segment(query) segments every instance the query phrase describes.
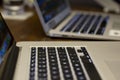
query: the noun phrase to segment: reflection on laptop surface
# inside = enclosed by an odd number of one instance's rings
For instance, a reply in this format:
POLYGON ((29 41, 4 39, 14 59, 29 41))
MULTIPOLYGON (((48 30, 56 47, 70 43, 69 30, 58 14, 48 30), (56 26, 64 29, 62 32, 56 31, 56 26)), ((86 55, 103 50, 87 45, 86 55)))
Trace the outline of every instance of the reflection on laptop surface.
POLYGON ((120 64, 120 53, 119 55, 120 49, 120 42, 45 42, 41 41, 23 42, 18 42, 16 43, 7 26, 4 21, 0 14, 0 30, 1 32, 0 35, 3 34, 5 35, 0 40, 2 42, 0 46, 0 80, 119 80, 120 78, 120 68, 119 70, 120 64), (3 30, 6 32, 1 31, 1 30, 3 30))
POLYGON ((53 37, 63 37, 67 38, 67 37, 71 38, 90 39, 101 39, 106 40, 104 39, 111 40, 120 40, 120 20, 120 16, 109 14, 98 13, 93 12, 77 11, 71 11, 67 0, 62 0, 58 1, 54 0, 35 0, 34 4, 39 17, 42 24, 42 26, 46 34, 47 35, 53 37))

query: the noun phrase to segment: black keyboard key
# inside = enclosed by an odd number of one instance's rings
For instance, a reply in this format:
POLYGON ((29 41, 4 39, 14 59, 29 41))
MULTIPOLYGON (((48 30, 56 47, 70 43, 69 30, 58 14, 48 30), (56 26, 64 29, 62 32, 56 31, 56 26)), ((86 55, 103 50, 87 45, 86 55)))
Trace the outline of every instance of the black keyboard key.
POLYGON ((83 52, 84 56, 80 56, 82 60, 83 64, 84 65, 87 72, 90 78, 90 80, 102 80, 99 74, 94 65, 94 64, 91 59, 88 52, 87 53, 87 49, 85 47, 81 47, 81 48, 83 52))
POLYGON ((107 17, 105 17, 101 23, 101 24, 96 34, 101 35, 103 35, 105 31, 107 23, 108 23, 109 17, 108 15, 107 17))
POLYGON ((51 80, 60 80, 60 75, 58 65, 57 57, 56 53, 56 49, 53 47, 48 47, 48 51, 49 61, 50 70, 51 76, 51 80))
POLYGON ((88 53, 85 47, 81 47, 81 49, 85 56, 89 55, 88 54, 88 53))
POLYGON ((87 23, 82 30, 81 33, 86 33, 87 31, 91 25, 91 24, 95 17, 95 15, 92 15, 87 23))
POLYGON ((96 29, 97 29, 97 27, 99 24, 102 17, 101 15, 99 16, 98 16, 95 22, 88 33, 90 34, 94 34, 96 29))
POLYGON ((79 31, 82 27, 83 25, 86 21, 90 15, 84 15, 84 18, 77 26, 73 31, 74 32, 79 32, 79 31))
POLYGON ((63 74, 63 75, 61 75, 62 77, 63 76, 64 80, 74 80, 72 70, 71 70, 73 67, 73 70, 76 76, 77 80, 86 80, 86 78, 81 65, 80 62, 79 58, 76 52, 78 52, 82 54, 83 53, 84 55, 79 57, 82 59, 83 65, 84 65, 87 72, 91 80, 100 80, 100 77, 96 70, 94 65, 85 47, 82 47, 76 51, 74 47, 56 47, 58 48, 52 47, 39 47, 37 48, 33 47, 31 48, 31 52, 30 69, 29 80, 36 80, 34 79, 41 80, 48 80, 48 74, 49 76, 47 69, 48 68, 49 68, 50 72, 50 74, 51 80, 58 80, 62 79, 60 77, 60 73, 59 71, 61 67, 61 70, 63 74), (37 69, 36 69, 35 70, 36 66, 36 60, 37 58, 37 69), (58 67, 58 59, 60 63, 59 65, 60 65, 60 67, 59 66, 58 67), (37 70, 37 74, 37 78, 35 78, 36 74, 36 70, 37 70), (69 60, 70 58, 71 65, 73 66, 70 66, 69 60), (48 57, 48 63, 47 61, 47 56, 48 57), (47 66, 47 62, 49 66, 49 67, 47 66), (36 53, 37 53, 37 57, 36 58, 36 53), (59 58, 56 57, 58 56, 59 58))
POLYGON ((43 80, 47 80, 47 67, 46 54, 46 48, 44 47, 38 47, 38 79, 41 80, 42 79, 43 80))
POLYGON ((81 17, 81 15, 80 14, 76 14, 65 26, 65 27, 61 29, 61 31, 70 32, 78 21, 81 17))
POLYGON ((67 47, 67 50, 70 57, 70 59, 72 63, 72 65, 74 69, 76 76, 78 80, 86 80, 83 70, 78 57, 74 48, 72 47, 67 47))
POLYGON ((73 80, 73 78, 71 70, 70 65, 68 61, 68 58, 66 53, 65 48, 61 47, 59 47, 57 48, 60 61, 60 65, 61 63, 62 70, 64 77, 65 80, 73 80))
POLYGON ((37 48, 33 47, 31 49, 31 55, 30 68, 30 75, 29 79, 31 80, 35 80, 35 66, 36 60, 35 62, 36 58, 36 49, 37 48))

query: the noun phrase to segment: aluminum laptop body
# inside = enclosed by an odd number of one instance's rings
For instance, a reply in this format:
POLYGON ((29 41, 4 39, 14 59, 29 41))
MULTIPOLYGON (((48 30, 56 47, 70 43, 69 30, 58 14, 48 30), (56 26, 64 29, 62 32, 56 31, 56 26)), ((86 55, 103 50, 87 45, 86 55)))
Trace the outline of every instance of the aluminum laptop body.
POLYGON ((120 40, 120 17, 119 15, 107 14, 102 13, 98 12, 94 12, 80 11, 71 11, 68 1, 69 0, 62 0, 58 1, 52 0, 46 1, 48 0, 35 0, 34 3, 36 10, 42 24, 42 26, 46 34, 47 35, 53 37, 57 37, 72 38, 89 39, 93 39, 110 40, 120 40))
POLYGON ((120 68, 119 70, 120 64, 120 53, 119 55, 120 49, 120 42, 77 42, 79 41, 73 42, 57 42, 53 41, 49 42, 39 41, 32 41, 26 42, 28 41, 18 42, 16 43, 13 37, 4 21, 2 17, 0 15, 0 43, 1 41, 0 48, 0 80, 119 80, 120 76, 120 68))
POLYGON ((102 6, 103 6, 103 11, 106 12, 111 12, 120 13, 120 0, 95 0, 96 2, 102 6), (109 6, 110 5, 112 6, 109 6))

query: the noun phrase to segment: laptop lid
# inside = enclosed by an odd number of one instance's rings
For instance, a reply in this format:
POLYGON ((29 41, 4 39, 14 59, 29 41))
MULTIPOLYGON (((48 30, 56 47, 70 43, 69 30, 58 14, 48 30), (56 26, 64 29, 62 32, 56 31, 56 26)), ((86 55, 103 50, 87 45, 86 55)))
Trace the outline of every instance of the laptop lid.
POLYGON ((16 58, 16 55, 17 53, 14 54, 13 51, 13 47, 15 47, 15 41, 9 29, 8 28, 8 27, 2 17, 0 13, 0 80, 4 80, 9 79, 10 80, 12 77, 12 73, 15 72, 10 70, 14 70, 16 58), (10 73, 11 71, 11 75, 10 73))
POLYGON ((56 27, 56 25, 58 25, 70 12, 70 8, 68 2, 68 0, 58 0, 60 1, 54 0, 35 0, 34 4, 39 17, 41 22, 43 26, 43 28, 46 34, 47 34, 48 31, 52 28, 56 27))

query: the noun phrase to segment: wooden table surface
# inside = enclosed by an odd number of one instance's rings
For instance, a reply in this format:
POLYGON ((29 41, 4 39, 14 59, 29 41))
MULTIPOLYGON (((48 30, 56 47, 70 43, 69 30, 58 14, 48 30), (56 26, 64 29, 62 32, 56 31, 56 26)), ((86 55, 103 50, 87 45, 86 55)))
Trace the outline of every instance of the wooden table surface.
MULTIPOLYGON (((51 41, 58 40, 77 40, 75 39, 71 39, 57 38, 51 38, 45 35, 44 30, 43 32, 42 26, 36 12, 34 8, 31 10, 34 14, 33 15, 33 16, 28 19, 23 21, 15 20, 5 20, 9 28, 12 33, 12 34, 14 37, 16 41, 47 41, 51 40, 49 41, 53 40, 51 41)), ((78 6, 74 6, 73 4, 72 9, 75 10, 84 10, 91 11, 91 10, 95 11, 99 11, 98 9, 94 8, 89 9, 87 6, 86 8, 84 7, 85 8, 78 6)))

